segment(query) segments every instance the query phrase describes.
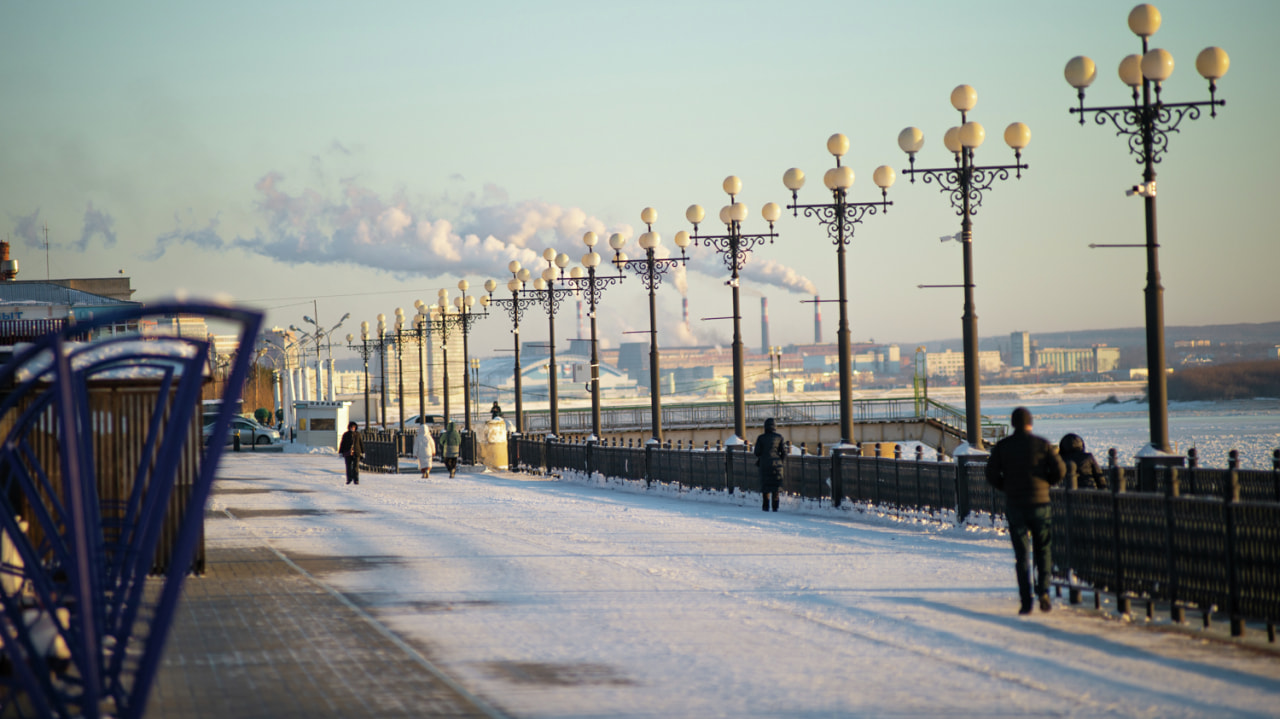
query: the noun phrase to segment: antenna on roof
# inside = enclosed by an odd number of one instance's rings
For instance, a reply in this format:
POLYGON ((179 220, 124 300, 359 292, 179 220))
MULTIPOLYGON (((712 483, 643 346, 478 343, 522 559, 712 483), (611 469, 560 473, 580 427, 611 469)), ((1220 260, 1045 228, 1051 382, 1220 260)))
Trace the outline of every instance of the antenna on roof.
POLYGON ((49 247, 47 220, 45 221, 43 226, 44 234, 44 244, 46 251, 46 279, 47 281, 51 279, 49 255, 49 247))

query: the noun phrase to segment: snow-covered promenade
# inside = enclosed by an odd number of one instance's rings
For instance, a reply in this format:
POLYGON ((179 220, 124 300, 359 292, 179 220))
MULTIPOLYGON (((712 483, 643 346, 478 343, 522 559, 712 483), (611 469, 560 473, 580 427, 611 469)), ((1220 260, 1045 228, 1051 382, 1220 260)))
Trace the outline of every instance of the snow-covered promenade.
POLYGON ((274 548, 416 650, 434 668, 505 715, 517 717, 689 717, 976 716, 1259 717, 1280 715, 1280 654, 1125 623, 1056 602, 1053 612, 1018 618, 1008 538, 989 530, 893 520, 857 512, 807 509, 786 501, 779 513, 762 513, 756 497, 695 498, 510 474, 461 473, 453 480, 439 467, 430 478, 366 474, 358 487, 343 485, 341 461, 333 455, 226 455, 206 528, 211 553, 274 548))

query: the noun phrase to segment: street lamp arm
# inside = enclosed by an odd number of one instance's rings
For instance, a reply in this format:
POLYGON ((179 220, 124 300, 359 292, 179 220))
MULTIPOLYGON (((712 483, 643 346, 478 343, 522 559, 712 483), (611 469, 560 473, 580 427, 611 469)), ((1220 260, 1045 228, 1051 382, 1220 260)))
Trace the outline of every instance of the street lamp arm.
POLYGON ((1225 106, 1225 100, 1195 102, 1154 104, 1147 108, 1134 105, 1069 109, 1072 114, 1080 114, 1080 125, 1085 123, 1085 114, 1093 113, 1095 124, 1102 126, 1110 125, 1115 128, 1117 136, 1127 135, 1130 153, 1134 155, 1138 164, 1144 164, 1146 160, 1144 135, 1148 128, 1151 134, 1151 161, 1159 164, 1168 148, 1168 134, 1180 132, 1179 126, 1184 119, 1194 121, 1201 117, 1203 107, 1225 106))
POLYGON ((697 243, 710 247, 721 254, 727 268, 734 272, 740 271, 745 265, 750 252, 755 248, 763 244, 767 240, 771 244, 778 235, 774 232, 757 234, 717 235, 702 235, 694 234, 690 237, 697 243))
POLYGON ((1029 169, 1029 164, 1018 163, 1011 165, 1002 165, 924 169, 911 168, 903 171, 914 179, 916 175, 921 175, 925 184, 936 182, 940 190, 949 194, 952 207, 956 209, 956 215, 964 216, 964 201, 967 193, 969 201, 969 215, 976 214, 982 203, 983 192, 990 189, 996 181, 1009 180, 1011 170, 1016 170, 1020 179, 1020 170, 1029 169))
POLYGON ((861 223, 864 217, 876 215, 882 208, 887 214, 888 207, 892 205, 892 201, 886 201, 855 203, 848 202, 837 204, 833 203, 804 205, 800 204, 787 205, 787 209, 802 210, 805 217, 814 218, 825 227, 833 244, 848 244, 852 239, 854 229, 852 225, 861 223), (841 222, 845 224, 841 233, 841 222))
POLYGON ((490 301, 490 305, 497 305, 503 307, 507 312, 510 319, 514 325, 518 326, 521 314, 529 309, 540 305, 541 303, 537 297, 517 297, 509 299, 493 297, 490 301))
POLYGON ((626 276, 618 273, 618 275, 599 275, 579 277, 570 277, 562 278, 557 282, 570 284, 570 289, 586 293, 592 307, 599 304, 604 290, 608 287, 620 283, 626 276))
POLYGON ((542 290, 523 290, 535 297, 537 301, 547 312, 549 317, 557 313, 559 308, 560 302, 571 295, 576 291, 572 288, 549 288, 542 290))
POLYGON ((642 284, 647 291, 655 290, 661 286, 662 279, 671 269, 684 265, 687 261, 687 257, 653 259, 652 285, 651 287, 649 267, 651 261, 647 258, 617 261, 615 262, 620 268, 629 270, 641 279, 642 284))

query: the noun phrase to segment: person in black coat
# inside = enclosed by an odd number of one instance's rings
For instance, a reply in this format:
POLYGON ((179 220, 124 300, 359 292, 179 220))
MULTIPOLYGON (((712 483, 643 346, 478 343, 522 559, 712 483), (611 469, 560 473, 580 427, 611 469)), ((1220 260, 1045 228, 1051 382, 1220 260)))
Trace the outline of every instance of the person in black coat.
POLYGON ((340 455, 345 457, 347 484, 359 484, 359 462, 364 453, 362 440, 358 431, 358 424, 353 421, 349 423, 347 431, 342 435, 338 450, 340 455))
POLYGON ((1033 562, 1035 571, 1034 586, 1041 611, 1048 612, 1052 607, 1048 593, 1051 563, 1051 511, 1049 487, 1061 481, 1067 469, 1052 443, 1031 433, 1033 423, 1030 411, 1020 406, 1012 414, 1013 434, 999 441, 992 450, 986 466, 986 479, 996 489, 1005 493, 1007 500, 1006 517, 1014 550, 1018 586, 1021 603, 1020 614, 1029 614, 1032 609, 1033 562))
POLYGON ((767 418, 764 427, 765 432, 758 437, 754 449, 760 473, 760 482, 762 497, 762 511, 769 511, 771 503, 773 512, 778 511, 780 487, 783 479, 784 461, 786 454, 786 441, 776 430, 776 421, 772 418, 767 418))
POLYGON ((1059 444, 1059 453, 1066 466, 1066 476, 1068 480, 1074 475, 1077 480, 1077 488, 1084 489, 1108 489, 1106 477, 1093 455, 1085 450, 1084 440, 1073 432, 1062 437, 1059 444))

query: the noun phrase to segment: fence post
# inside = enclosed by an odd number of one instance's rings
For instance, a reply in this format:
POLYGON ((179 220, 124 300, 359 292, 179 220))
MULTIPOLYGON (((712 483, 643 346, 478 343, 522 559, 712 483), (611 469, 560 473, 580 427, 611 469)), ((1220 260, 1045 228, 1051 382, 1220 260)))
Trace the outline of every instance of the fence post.
POLYGON ((644 447, 645 459, 645 476, 646 488, 650 488, 653 480, 653 450, 660 445, 656 440, 651 440, 645 443, 644 447))
POLYGON ((971 499, 968 486, 966 466, 969 460, 967 455, 956 456, 954 476, 955 476, 955 486, 957 513, 957 524, 964 524, 971 511, 971 499))
POLYGON ((837 446, 831 448, 831 469, 830 480, 831 502, 833 507, 841 506, 845 493, 843 487, 843 456, 852 455, 855 450, 851 447, 837 446))
POLYGON ((1117 463, 1117 451, 1114 447, 1108 450, 1109 471, 1112 479, 1112 520, 1115 584, 1114 591, 1116 595, 1117 611, 1123 615, 1129 615, 1131 610, 1129 600, 1125 592, 1123 553, 1121 545, 1121 514, 1120 510, 1121 502, 1120 496, 1124 491, 1124 484, 1120 470, 1117 463))
POLYGON ((1280 448, 1273 451, 1273 482, 1276 502, 1280 502, 1280 448))
POLYGON ((585 468, 588 479, 594 475, 594 450, 598 441, 593 435, 585 444, 585 458, 586 456, 585 468))
POLYGON ((1244 620, 1240 615, 1240 590, 1237 566, 1237 549, 1238 543, 1236 523, 1236 514, 1239 507, 1240 496, 1239 481, 1239 458, 1237 450, 1233 449, 1229 452, 1229 468, 1224 498, 1225 502, 1224 508, 1226 525, 1226 538, 1228 585, 1229 594, 1228 603, 1231 637, 1241 637, 1244 632, 1244 620))
POLYGON ((1075 531, 1074 508, 1078 486, 1078 473, 1074 471, 1068 471, 1067 484, 1063 491, 1065 515, 1065 526, 1066 530, 1063 534, 1065 541, 1064 553, 1065 557, 1064 566, 1067 571, 1068 589, 1068 599, 1070 604, 1075 605, 1081 602, 1081 593, 1074 579, 1074 560, 1072 551, 1073 541, 1073 535, 1075 531))
POLYGON ((1166 563, 1169 582, 1169 592, 1171 619, 1174 623, 1182 624, 1185 620, 1185 609, 1179 604, 1180 598, 1180 578, 1178 573, 1174 548, 1175 526, 1175 509, 1180 493, 1177 468, 1172 468, 1170 476, 1170 480, 1166 486, 1164 508, 1165 506, 1166 530, 1165 537, 1166 563))

